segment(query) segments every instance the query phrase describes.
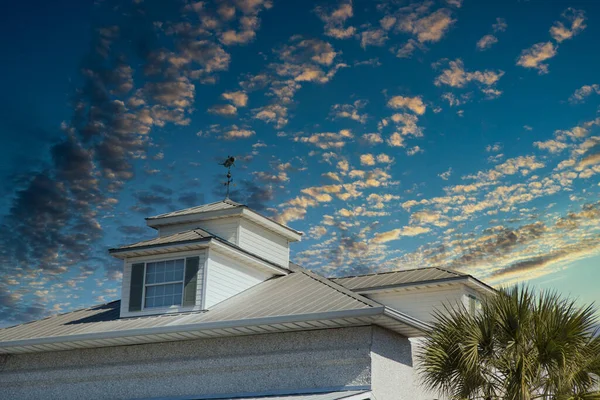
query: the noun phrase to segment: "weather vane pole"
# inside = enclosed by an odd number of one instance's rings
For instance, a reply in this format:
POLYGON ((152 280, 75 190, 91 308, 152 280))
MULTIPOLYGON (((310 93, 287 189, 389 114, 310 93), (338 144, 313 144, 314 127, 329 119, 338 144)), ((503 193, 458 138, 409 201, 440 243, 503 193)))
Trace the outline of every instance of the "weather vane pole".
POLYGON ((229 157, 223 162, 218 165, 223 165, 228 171, 226 176, 227 180, 224 184, 226 187, 226 194, 225 199, 229 199, 230 189, 231 184, 233 181, 231 173, 231 167, 235 165, 235 157, 231 156, 227 156, 229 157))

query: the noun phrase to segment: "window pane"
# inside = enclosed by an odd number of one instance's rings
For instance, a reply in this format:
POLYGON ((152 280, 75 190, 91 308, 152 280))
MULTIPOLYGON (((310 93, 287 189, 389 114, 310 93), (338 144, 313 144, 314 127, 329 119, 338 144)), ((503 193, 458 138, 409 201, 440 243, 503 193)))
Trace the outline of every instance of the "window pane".
POLYGON ((147 308, 166 307, 174 305, 181 305, 182 301, 183 283, 176 283, 172 284, 168 284, 151 286, 146 287, 145 302, 145 307, 147 308))

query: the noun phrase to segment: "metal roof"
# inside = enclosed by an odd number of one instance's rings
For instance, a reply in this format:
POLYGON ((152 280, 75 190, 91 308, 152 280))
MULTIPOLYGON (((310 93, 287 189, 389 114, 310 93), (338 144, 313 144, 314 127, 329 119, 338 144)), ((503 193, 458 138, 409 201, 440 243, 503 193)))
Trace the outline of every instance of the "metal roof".
POLYGON ((441 281, 451 279, 467 278, 470 276, 455 271, 434 267, 429 268, 424 268, 385 272, 373 274, 354 276, 335 278, 331 278, 332 281, 354 291, 359 290, 381 287, 399 285, 409 285, 434 281, 441 281))
POLYGON ((180 216, 199 213, 229 209, 240 207, 244 207, 244 205, 236 202, 229 199, 224 200, 215 202, 203 205, 195 206, 190 208, 179 210, 150 217, 145 219, 149 220, 172 217, 176 216, 180 216))
POLYGON ((110 253, 115 253, 121 251, 164 245, 193 242, 202 240, 206 240, 214 237, 211 233, 199 228, 198 228, 176 233, 171 235, 163 236, 148 240, 115 248, 109 250, 110 253))
POLYGON ((224 301, 208 311, 204 311, 126 318, 119 318, 120 301, 116 301, 7 328, 0 329, 0 347, 9 346, 11 341, 106 332, 123 332, 143 328, 171 326, 178 326, 225 321, 248 320, 280 316, 287 316, 366 309, 379 305, 357 294, 350 294, 339 291, 308 273, 298 271, 286 276, 268 280, 224 301))
POLYGON ((207 399, 216 400, 341 400, 345 399, 360 400, 367 400, 371 398, 371 392, 366 390, 350 390, 348 391, 339 391, 322 393, 302 394, 274 395, 269 395, 246 397, 221 397, 217 396, 201 397, 197 400, 209 400, 207 399))

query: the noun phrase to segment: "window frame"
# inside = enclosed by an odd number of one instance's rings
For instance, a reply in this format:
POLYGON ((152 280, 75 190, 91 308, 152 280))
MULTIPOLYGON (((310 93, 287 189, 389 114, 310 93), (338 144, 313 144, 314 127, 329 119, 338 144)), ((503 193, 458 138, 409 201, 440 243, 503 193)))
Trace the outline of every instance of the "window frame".
POLYGON ((188 257, 184 256, 180 256, 180 257, 164 259, 143 261, 144 263, 144 268, 142 298, 142 306, 140 311, 159 310, 163 310, 176 309, 183 308, 183 303, 185 291, 185 285, 186 261, 188 257), (146 290, 147 286, 157 286, 173 284, 178 284, 176 283, 181 283, 182 287, 181 296, 181 302, 179 305, 175 304, 167 306, 151 307, 146 307, 146 290), (147 277, 147 265, 150 263, 156 263, 172 261, 176 261, 179 260, 183 260, 183 275, 181 281, 173 281, 158 283, 152 283, 148 284, 146 281, 147 277))

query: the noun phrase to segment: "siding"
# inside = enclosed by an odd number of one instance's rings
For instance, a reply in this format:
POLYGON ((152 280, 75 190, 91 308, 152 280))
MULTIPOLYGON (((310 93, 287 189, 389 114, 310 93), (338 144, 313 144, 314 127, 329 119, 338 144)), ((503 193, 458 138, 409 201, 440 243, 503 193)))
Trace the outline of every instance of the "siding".
POLYGON ((305 332, 283 333, 216 339, 206 339, 94 349, 86 349, 11 356, 1 360, 0 397, 4 399, 34 399, 59 400, 80 399, 201 398, 210 395, 302 390, 364 386, 370 384, 370 359, 371 327, 332 329, 305 332))
POLYGON ((213 306, 266 280, 272 276, 272 275, 252 268, 244 265, 238 261, 210 249, 207 265, 206 278, 205 309, 209 309, 213 306))
POLYGON ((446 288, 427 288, 415 289, 408 291, 402 291, 378 293, 367 294, 366 296, 377 302, 378 302, 426 322, 433 322, 433 313, 435 310, 444 311, 444 305, 449 306, 454 306, 458 304, 465 304, 466 298, 466 292, 463 286, 453 286, 446 288))
MULTIPOLYGON (((121 292, 122 300, 120 313, 121 317, 148 315, 163 313, 165 309, 152 309, 135 312, 129 312, 130 283, 131 281, 131 267, 133 263, 142 262, 147 262, 196 256, 200 257, 199 263, 198 280, 196 295, 196 305, 192 310, 197 310, 202 309, 203 287, 204 276, 206 267, 206 260, 207 250, 200 251, 177 253, 151 258, 146 257, 145 259, 138 261, 127 260, 124 267, 121 292)), ((189 311, 190 307, 175 307, 169 309, 170 312, 185 311, 189 311)))
POLYGON ((240 223, 240 217, 231 217, 229 218, 223 218, 185 223, 165 226, 159 229, 159 236, 164 236, 196 228, 201 228, 212 234, 220 237, 234 244, 238 244, 238 227, 240 223))
POLYGON ((289 243, 287 239, 272 232, 250 221, 242 220, 240 225, 239 246, 248 251, 265 259, 287 268, 289 264, 289 243))

